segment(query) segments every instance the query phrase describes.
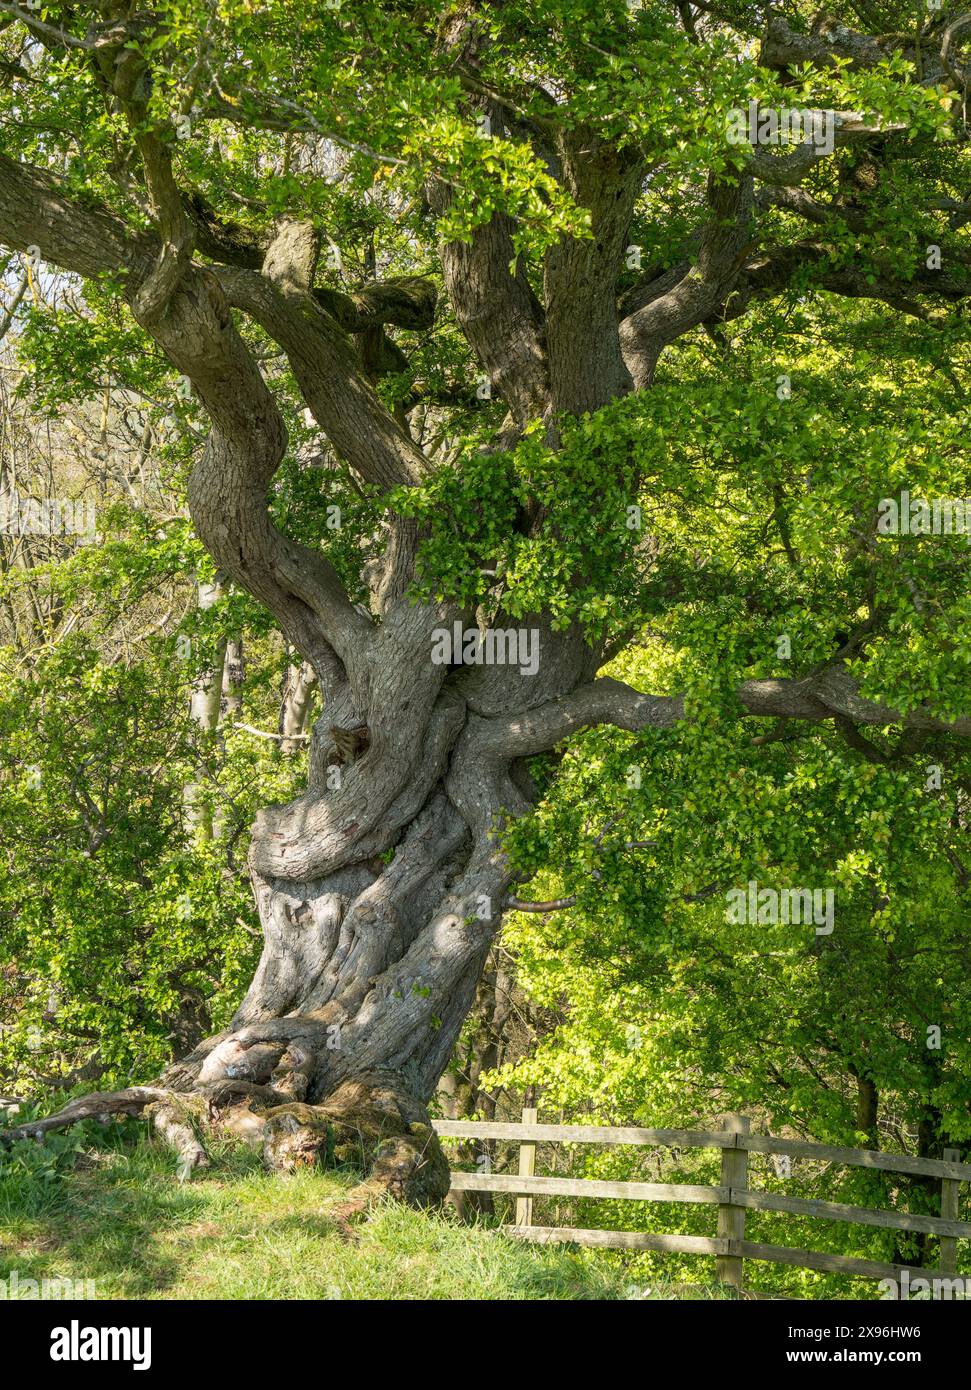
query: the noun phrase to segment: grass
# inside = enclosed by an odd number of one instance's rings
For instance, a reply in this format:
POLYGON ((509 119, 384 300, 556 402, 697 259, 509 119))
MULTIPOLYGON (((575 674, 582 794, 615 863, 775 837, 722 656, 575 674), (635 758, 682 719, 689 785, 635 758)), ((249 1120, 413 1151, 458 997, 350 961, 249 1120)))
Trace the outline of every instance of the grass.
MULTIPOLYGON (((349 1234, 337 1211, 361 1175, 352 1170, 305 1171, 288 1177, 265 1172, 258 1154, 236 1142, 210 1146, 214 1166, 179 1183, 172 1154, 152 1141, 146 1122, 130 1120, 103 1128, 90 1120, 41 1144, 22 1140, 0 1156, 0 1298, 37 1296, 30 1287, 18 1295, 10 1282, 53 1280, 93 1281, 96 1299, 248 1300, 355 1299, 378 1300, 709 1300, 737 1297, 736 1292, 710 1280, 711 1259, 526 1244, 503 1235, 495 1223, 461 1224, 451 1210, 421 1214, 391 1202, 377 1208, 349 1234)), ((768 1278, 766 1270, 747 1266, 746 1297, 826 1298, 847 1294, 768 1278), (755 1293, 747 1281, 755 1277, 762 1290, 755 1293)), ((598 1214, 585 1221, 582 1213, 573 1225, 604 1225, 598 1214)), ((540 1210, 537 1221, 561 1222, 540 1210)), ((872 1287, 854 1294, 872 1298, 872 1287)))
POLYGON ((348 1242, 330 1213, 359 1178, 354 1172, 304 1172, 285 1177, 264 1172, 257 1154, 235 1147, 220 1152, 213 1167, 180 1184, 174 1175, 171 1155, 150 1142, 118 1143, 111 1147, 83 1147, 66 1166, 0 1170, 0 1278, 51 1279, 93 1280, 97 1299, 216 1299, 521 1300, 719 1297, 716 1290, 632 1289, 622 1267, 592 1252, 524 1245, 484 1226, 461 1225, 449 1214, 418 1213, 390 1202, 377 1208, 348 1242))

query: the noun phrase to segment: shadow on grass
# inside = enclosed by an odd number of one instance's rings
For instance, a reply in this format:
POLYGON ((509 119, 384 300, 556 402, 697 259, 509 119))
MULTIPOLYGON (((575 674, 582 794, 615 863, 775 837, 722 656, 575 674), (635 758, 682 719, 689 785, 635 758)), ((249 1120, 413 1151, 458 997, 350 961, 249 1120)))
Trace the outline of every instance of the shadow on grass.
POLYGON ((421 1213, 389 1201, 379 1206, 347 1236, 327 1208, 340 1202, 360 1176, 348 1170, 306 1171, 286 1177, 265 1172, 258 1153, 236 1146, 214 1151, 213 1166, 181 1184, 174 1173, 170 1153, 146 1141, 87 1150, 73 1169, 44 1179, 29 1175, 0 1177, 0 1278, 17 1271, 18 1280, 93 1280, 96 1299, 162 1299, 573 1300, 637 1299, 621 1264, 591 1260, 589 1253, 561 1245, 537 1246, 515 1241, 488 1224, 462 1225, 450 1212, 421 1213))
POLYGON ((195 1174, 191 1182, 180 1183, 172 1170, 171 1155, 149 1142, 133 1148, 89 1151, 74 1170, 44 1182, 40 1191, 30 1176, 8 1176, 0 1180, 0 1278, 8 1279, 15 1269, 20 1281, 65 1278, 94 1281, 96 1298, 139 1298, 161 1294, 179 1282, 192 1251, 221 1237, 226 1221, 225 1205, 233 1187, 260 1174, 259 1157, 242 1150, 221 1156, 211 1169, 195 1174))

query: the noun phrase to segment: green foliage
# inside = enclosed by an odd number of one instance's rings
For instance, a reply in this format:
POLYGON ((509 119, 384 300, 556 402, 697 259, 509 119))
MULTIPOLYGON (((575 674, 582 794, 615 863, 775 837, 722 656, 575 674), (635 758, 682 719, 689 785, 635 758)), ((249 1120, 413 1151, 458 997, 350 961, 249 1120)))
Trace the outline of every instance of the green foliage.
POLYGON ((425 484, 395 493, 390 502, 400 512, 420 519, 429 534, 420 551, 419 596, 457 599, 468 605, 484 602, 501 587, 501 611, 513 618, 546 611, 557 629, 579 621, 592 638, 615 634, 636 615, 639 592, 637 565, 638 529, 630 512, 637 502, 636 478, 654 463, 656 445, 639 398, 615 402, 592 416, 566 422, 559 446, 554 450, 537 431, 528 434, 511 453, 490 454, 470 448, 461 456, 461 466, 443 465, 425 484))
MULTIPOLYGON (((851 665, 868 697, 903 710, 924 702, 947 718, 967 710, 968 545, 965 535, 892 536, 876 532, 877 499, 900 494, 961 497, 967 492, 966 401, 935 366, 936 343, 922 330, 897 343, 896 359, 848 364, 840 343, 856 331, 855 315, 820 320, 806 304, 799 333, 769 314, 765 334, 730 343, 701 376, 697 354, 685 352, 653 391, 625 409, 641 423, 644 530, 657 540, 653 568, 639 599, 649 621, 608 672, 656 693, 684 691, 693 720, 665 732, 589 731, 569 741, 552 777, 547 759, 534 766, 545 795, 535 814, 507 830, 506 843, 529 886, 516 889, 524 899, 577 898, 568 912, 513 914, 503 935, 532 1008, 555 1021, 526 1055, 484 1080, 486 1087, 538 1087, 544 1110, 620 1123, 709 1129, 720 1112, 743 1109, 766 1129, 838 1144, 930 1153, 971 1143, 971 996, 968 967, 967 800, 971 763, 963 739, 906 736, 892 723, 851 744, 834 724, 774 726, 738 718, 735 690, 744 679, 811 676, 863 626, 851 665), (811 887, 834 892, 835 929, 817 936, 814 925, 730 921, 725 894, 752 881, 780 890, 811 887), (860 1128, 862 1082, 875 1090, 878 1130, 860 1128), (791 378, 792 396, 780 400, 775 385, 781 372, 791 378), (813 328, 812 353, 799 346, 813 328)), ((766 1166, 758 1184, 795 1195, 935 1212, 937 1196, 911 1180, 798 1164, 784 1183, 766 1166)), ((760 1214, 753 1239, 887 1259, 920 1251, 883 1233, 760 1214)), ((599 1176, 658 1176, 643 1154, 583 1152, 571 1158, 569 1170, 599 1176)), ((759 1285, 811 1297, 854 1289, 845 1281, 759 1270, 759 1285)), ((634 1228, 709 1233, 702 1211, 643 1207, 634 1228)), ((601 1204, 569 1215, 580 1224, 628 1226, 631 1209, 601 1204)), ((680 1159, 664 1170, 671 1180, 706 1181, 696 1160, 680 1159)), ((868 314, 871 341, 879 342, 879 322, 868 314)), ((965 372, 966 346, 950 359, 965 372)), ((672 1266, 647 1256, 646 1269, 672 1266)))
POLYGON ((265 800, 292 796, 301 770, 269 744, 229 729, 207 736, 188 718, 190 684, 211 666, 227 637, 248 626, 249 679, 242 695, 253 720, 275 719, 273 687, 280 679, 282 652, 258 636, 269 627, 264 611, 234 595, 205 612, 189 604, 179 628, 165 636, 151 617, 165 588, 183 583, 186 569, 206 569, 201 548, 181 518, 153 530, 150 515, 118 507, 104 515, 102 545, 80 545, 28 569, 10 569, 0 581, 0 597, 16 603, 32 592, 57 611, 67 607, 87 619, 29 655, 0 648, 0 1006, 0 1073, 15 1094, 41 1093, 81 1069, 108 1084, 147 1080, 204 1034, 228 1022, 253 971, 260 935, 245 864, 248 827, 265 800), (209 839, 191 835, 186 818, 186 786, 195 785, 197 807, 208 807, 214 829, 209 839), (144 634, 128 636, 143 612, 144 634))
MULTIPOLYGON (((235 803, 217 844, 186 848, 183 827, 182 788, 192 774, 194 750, 188 730, 172 718, 185 683, 164 647, 134 667, 104 663, 83 639, 66 639, 24 680, 9 682, 0 703, 0 840, 6 868, 0 883, 0 990, 6 1002, 4 1027, 0 1034, 0 1067, 15 1085, 34 1085, 94 1056, 111 1078, 143 1078, 171 1059, 174 1043, 229 1018, 254 959, 251 899, 245 879, 226 868, 225 844, 238 838, 253 804, 235 803)), ((225 792, 240 778, 231 767, 218 774, 225 792)), ((253 756, 237 748, 250 776, 255 771, 253 756)))

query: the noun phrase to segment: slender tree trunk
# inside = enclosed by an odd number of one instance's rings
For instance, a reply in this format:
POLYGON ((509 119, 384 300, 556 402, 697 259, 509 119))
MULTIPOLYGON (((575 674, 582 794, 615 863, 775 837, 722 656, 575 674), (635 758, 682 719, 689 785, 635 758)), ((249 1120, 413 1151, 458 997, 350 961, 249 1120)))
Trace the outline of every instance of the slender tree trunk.
POLYGON ((227 641, 223 666, 221 712, 222 718, 229 718, 242 713, 243 696, 242 692, 245 676, 244 646, 242 637, 227 641))
POLYGON ((281 751, 292 755, 300 749, 302 740, 307 731, 313 698, 317 683, 316 673, 309 662, 304 661, 297 664, 291 664, 288 669, 286 689, 281 710, 281 751))
MULTIPOLYGON (((215 662, 201 670, 193 682, 190 697, 190 719, 203 737, 216 731, 219 722, 224 676, 225 644, 220 644, 215 662)), ((183 797, 186 827, 190 837, 203 841, 211 840, 213 833, 213 819, 211 809, 205 805, 202 781, 193 779, 185 788, 183 797)), ((217 582, 205 582, 198 583, 198 609, 205 611, 213 607, 223 593, 223 587, 217 582)))
POLYGON ((857 1130, 866 1135, 867 1143, 874 1147, 878 1146, 879 1137, 877 1125, 878 1121, 879 1095, 876 1085, 871 1079, 861 1076, 851 1067, 851 1073, 854 1077, 857 1089, 855 1122, 857 1130))

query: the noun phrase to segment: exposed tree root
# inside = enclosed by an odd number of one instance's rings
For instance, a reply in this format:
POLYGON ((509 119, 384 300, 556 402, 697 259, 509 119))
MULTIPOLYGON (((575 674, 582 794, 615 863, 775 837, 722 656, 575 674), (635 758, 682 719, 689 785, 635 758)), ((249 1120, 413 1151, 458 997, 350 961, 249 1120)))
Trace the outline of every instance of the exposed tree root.
POLYGON ((440 1204, 450 1188, 449 1166, 435 1133, 426 1107, 404 1087, 395 1073, 379 1071, 341 1086, 322 1107, 331 1117, 337 1134, 343 1137, 343 1155, 340 1137, 335 1147, 335 1156, 351 1157, 354 1144, 371 1151, 365 1156, 373 1163, 369 1178, 350 1193, 349 1200, 368 1204, 384 1196, 392 1196, 412 1206, 425 1207, 440 1204))
POLYGON ((375 1200, 388 1195, 420 1208, 437 1204, 448 1193, 449 1169, 425 1107, 410 1094, 392 1072, 376 1072, 342 1085, 324 1104, 313 1106, 295 1102, 267 1112, 264 1128, 264 1160, 271 1169, 287 1171, 320 1163, 330 1155, 337 1161, 371 1164, 370 1177, 349 1194, 349 1203, 357 1210, 364 1210, 375 1200))
POLYGON ((162 1140, 174 1150, 179 1160, 179 1174, 184 1180, 192 1171, 210 1166, 210 1160, 192 1122, 193 1117, 185 1103, 185 1099, 181 1097, 168 1102, 157 1102, 147 1107, 145 1113, 151 1118, 153 1127, 162 1140))
POLYGON ((47 1133, 65 1129, 83 1120, 92 1118, 105 1121, 112 1115, 140 1115, 149 1104, 169 1102, 174 1098, 172 1092, 152 1087, 135 1087, 112 1092, 96 1093, 74 1100, 54 1115, 6 1130, 0 1130, 0 1144, 8 1145, 19 1139, 41 1139, 47 1133))
MULTIPOLYGON (((351 1217, 365 1213, 376 1200, 389 1196, 419 1208, 442 1202, 449 1189, 449 1168, 425 1107, 393 1072, 378 1071, 342 1084, 323 1104, 311 1105, 287 1095, 284 1090, 239 1078, 210 1082, 184 1093, 149 1086, 81 1097, 50 1117, 0 1132, 0 1143, 9 1144, 18 1139, 43 1139, 44 1135, 92 1117, 105 1122, 113 1115, 144 1115, 178 1157, 180 1177, 211 1165, 202 1137, 205 1130, 230 1133, 261 1149, 268 1169, 286 1173, 332 1161, 359 1164, 370 1173, 336 1213, 346 1235, 351 1217)), ((274 1074, 281 1079, 302 1075, 298 1053, 274 1074)))
POLYGON ((265 1128, 266 1116, 247 1101, 243 1104, 235 1105, 219 1114, 217 1124, 222 1132, 253 1147, 262 1149, 265 1138, 265 1128))
POLYGON ((264 1162, 269 1169, 282 1172, 291 1172, 300 1168, 317 1166, 326 1159, 332 1124, 322 1108, 300 1103, 294 1103, 271 1110, 265 1117, 263 1135, 263 1150, 264 1162))

